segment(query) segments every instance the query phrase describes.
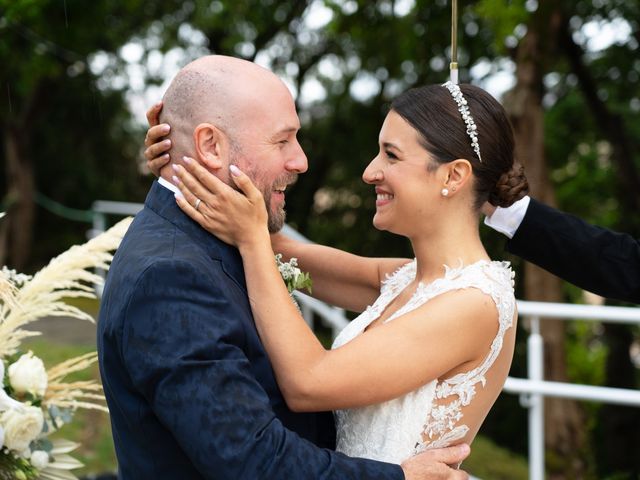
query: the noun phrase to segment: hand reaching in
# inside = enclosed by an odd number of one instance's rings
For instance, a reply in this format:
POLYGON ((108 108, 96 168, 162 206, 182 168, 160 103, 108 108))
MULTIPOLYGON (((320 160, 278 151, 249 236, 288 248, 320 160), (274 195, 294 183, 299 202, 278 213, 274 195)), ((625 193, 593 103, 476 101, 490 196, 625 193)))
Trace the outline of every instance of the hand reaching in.
POLYGON ((401 465, 405 475, 405 480, 466 480, 470 477, 465 472, 451 467, 452 465, 457 466, 469 455, 470 451, 469 446, 465 444, 439 449, 428 450, 404 461, 401 465))
POLYGON ((160 174, 160 169, 170 161, 169 151, 171 147, 171 140, 165 138, 170 132, 170 125, 166 124, 160 124, 159 120, 159 116, 163 106, 162 101, 151 107, 146 114, 147 120, 150 126, 145 137, 144 143, 146 148, 144 152, 144 156, 147 161, 147 167, 157 178, 160 174))
POLYGON ((176 201, 182 210, 205 229, 227 243, 234 245, 241 249, 259 241, 270 242, 267 226, 267 211, 261 192, 255 187, 250 178, 243 173, 234 165, 230 166, 231 177, 240 191, 236 191, 208 171, 192 158, 183 157, 184 166, 173 164, 175 175, 173 179, 184 197, 176 196, 176 201))

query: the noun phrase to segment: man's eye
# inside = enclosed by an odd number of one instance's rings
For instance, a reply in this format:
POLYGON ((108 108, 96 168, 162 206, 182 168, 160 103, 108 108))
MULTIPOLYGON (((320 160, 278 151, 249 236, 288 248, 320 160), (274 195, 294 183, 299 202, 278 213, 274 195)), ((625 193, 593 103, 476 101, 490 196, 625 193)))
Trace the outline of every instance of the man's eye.
POLYGON ((388 150, 385 150, 385 154, 386 154, 388 158, 395 159, 399 158, 392 152, 388 150))

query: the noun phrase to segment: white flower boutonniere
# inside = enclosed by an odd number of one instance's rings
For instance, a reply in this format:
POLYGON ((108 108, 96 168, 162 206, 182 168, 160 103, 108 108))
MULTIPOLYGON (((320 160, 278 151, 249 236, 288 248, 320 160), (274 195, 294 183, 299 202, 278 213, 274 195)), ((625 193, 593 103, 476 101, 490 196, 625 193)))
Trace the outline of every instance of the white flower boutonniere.
POLYGON ((291 297, 295 305, 299 308, 297 303, 293 296, 293 290, 306 289, 310 294, 312 289, 312 280, 307 272, 303 272, 298 268, 297 259, 292 257, 289 262, 282 262, 282 254, 276 254, 275 257, 276 264, 291 297))

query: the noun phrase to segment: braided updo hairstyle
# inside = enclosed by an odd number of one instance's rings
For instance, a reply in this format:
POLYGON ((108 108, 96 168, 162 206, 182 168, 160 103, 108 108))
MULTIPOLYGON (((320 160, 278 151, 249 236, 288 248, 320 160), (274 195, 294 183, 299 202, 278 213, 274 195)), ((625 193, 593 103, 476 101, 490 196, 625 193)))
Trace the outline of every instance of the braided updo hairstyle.
POLYGON ((511 125, 503 108, 493 97, 479 87, 466 84, 460 86, 476 125, 482 161, 478 158, 473 149, 458 107, 447 88, 440 85, 429 85, 411 89, 403 93, 392 102, 391 109, 405 119, 420 134, 419 142, 433 156, 434 163, 428 168, 435 169, 440 165, 461 158, 467 159, 471 163, 475 180, 475 199, 474 206, 478 211, 487 200, 495 206, 507 207, 524 196, 529 191, 523 167, 514 161, 514 138, 511 125))

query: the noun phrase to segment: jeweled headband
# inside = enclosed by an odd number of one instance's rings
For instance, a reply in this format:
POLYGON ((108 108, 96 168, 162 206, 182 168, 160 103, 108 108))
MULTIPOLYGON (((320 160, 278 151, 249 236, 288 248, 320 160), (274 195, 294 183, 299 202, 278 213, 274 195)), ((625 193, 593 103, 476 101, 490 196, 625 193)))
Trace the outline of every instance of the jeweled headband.
POLYGON ((448 81, 441 86, 443 86, 448 89, 457 105, 458 109, 467 128, 466 132, 471 140, 471 145, 479 160, 482 164, 482 161, 478 139, 477 131, 477 127, 468 107, 467 101, 464 97, 462 92, 459 86, 451 81, 448 81))

